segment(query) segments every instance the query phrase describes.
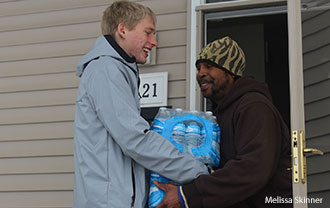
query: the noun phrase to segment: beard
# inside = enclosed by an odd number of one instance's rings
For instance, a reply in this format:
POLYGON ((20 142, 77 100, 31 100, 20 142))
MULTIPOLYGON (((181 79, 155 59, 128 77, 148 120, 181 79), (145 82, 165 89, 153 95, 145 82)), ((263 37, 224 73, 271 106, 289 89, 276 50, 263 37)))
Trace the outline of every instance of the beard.
POLYGON ((222 100, 225 95, 226 95, 226 91, 229 85, 230 79, 230 75, 226 73, 224 78, 221 82, 221 83, 216 84, 214 79, 212 79, 208 82, 212 83, 211 93, 203 94, 204 97, 209 99, 213 102, 215 102, 217 103, 222 100))

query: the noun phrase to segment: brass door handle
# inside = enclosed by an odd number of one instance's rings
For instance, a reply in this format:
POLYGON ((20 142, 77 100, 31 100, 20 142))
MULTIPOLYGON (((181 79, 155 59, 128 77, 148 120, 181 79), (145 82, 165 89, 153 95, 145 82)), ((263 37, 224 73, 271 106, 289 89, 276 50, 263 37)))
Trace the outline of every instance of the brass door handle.
POLYGON ((305 148, 303 152, 306 154, 307 153, 309 153, 321 155, 325 154, 321 151, 317 149, 313 148, 305 148))
POLYGON ((296 131, 292 131, 292 167, 293 179, 294 183, 298 183, 300 182, 300 180, 303 185, 306 181, 307 174, 306 171, 306 158, 305 154, 308 153, 323 155, 324 153, 321 151, 317 149, 313 148, 306 148, 305 137, 304 131, 302 130, 294 130, 296 131))

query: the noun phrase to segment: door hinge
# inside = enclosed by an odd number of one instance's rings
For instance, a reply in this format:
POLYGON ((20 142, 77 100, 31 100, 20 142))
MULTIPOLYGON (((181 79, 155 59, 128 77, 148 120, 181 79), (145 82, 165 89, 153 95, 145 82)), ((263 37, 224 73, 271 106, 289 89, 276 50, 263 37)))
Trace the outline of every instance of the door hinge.
POLYGON ((307 174, 306 167, 306 158, 305 154, 308 153, 323 155, 323 152, 317 149, 311 148, 306 148, 305 135, 303 130, 298 130, 300 131, 294 130, 296 131, 292 131, 292 161, 293 181, 294 183, 298 183, 301 181, 302 184, 306 183, 306 178, 307 174))

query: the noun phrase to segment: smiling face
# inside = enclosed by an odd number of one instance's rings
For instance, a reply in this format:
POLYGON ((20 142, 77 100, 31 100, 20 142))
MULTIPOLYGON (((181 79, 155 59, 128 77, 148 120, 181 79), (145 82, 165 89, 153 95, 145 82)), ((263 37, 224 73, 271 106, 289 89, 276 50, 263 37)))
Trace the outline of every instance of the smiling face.
POLYGON ((201 89, 201 91, 204 97, 208 98, 215 102, 219 104, 222 100, 225 95, 227 94, 231 87, 234 82, 234 80, 233 76, 225 72, 221 69, 210 64, 205 62, 200 62, 202 63, 199 63, 197 68, 198 72, 196 77, 201 89))
POLYGON ((135 57, 137 63, 141 63, 142 64, 146 62, 150 50, 155 46, 157 46, 157 41, 155 37, 155 27, 151 18, 150 17, 146 17, 139 22, 131 31, 123 24, 118 25, 118 32, 121 38, 121 41, 118 41, 119 44, 130 57, 135 57))

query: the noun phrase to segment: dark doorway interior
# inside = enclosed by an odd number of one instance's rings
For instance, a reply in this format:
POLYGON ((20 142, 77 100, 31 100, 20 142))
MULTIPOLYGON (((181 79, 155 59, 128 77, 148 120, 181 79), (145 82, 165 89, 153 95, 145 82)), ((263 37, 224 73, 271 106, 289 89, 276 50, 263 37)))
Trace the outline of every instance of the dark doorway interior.
POLYGON ((271 92, 275 106, 278 108, 287 124, 290 128, 290 106, 289 83, 288 49, 287 14, 276 14, 274 15, 265 15, 261 16, 245 17, 222 19, 211 20, 207 21, 207 43, 219 38, 226 36, 229 36, 237 42, 245 52, 247 64, 246 70, 244 75, 249 75, 253 76, 258 80, 267 83, 271 92))
MULTIPOLYGON (((154 119, 158 112, 160 107, 143 107, 145 108, 141 108, 141 116, 151 125, 154 119)), ((168 108, 172 108, 172 106, 162 106, 168 108)))

